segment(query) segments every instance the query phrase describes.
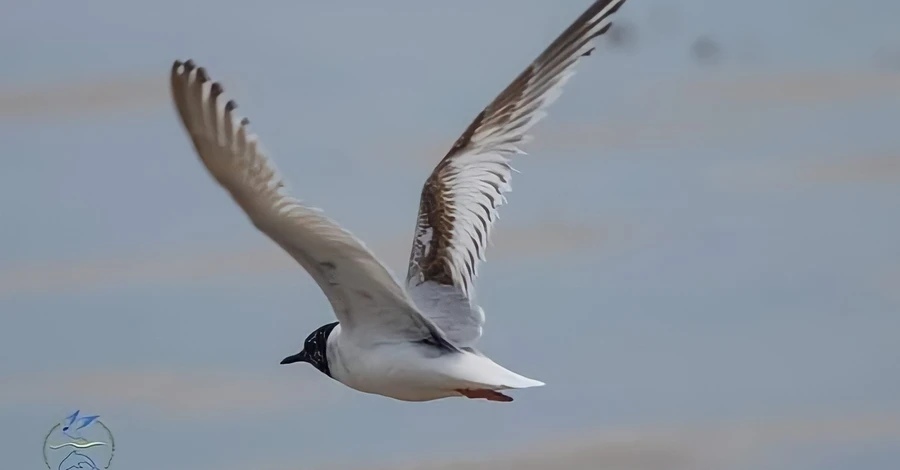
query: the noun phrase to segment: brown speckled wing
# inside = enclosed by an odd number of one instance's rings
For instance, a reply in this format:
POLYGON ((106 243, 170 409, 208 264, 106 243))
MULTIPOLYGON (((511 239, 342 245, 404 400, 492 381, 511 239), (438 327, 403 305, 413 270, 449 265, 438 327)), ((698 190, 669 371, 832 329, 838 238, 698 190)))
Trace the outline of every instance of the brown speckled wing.
POLYGON ((453 322, 466 322, 477 326, 477 335, 470 325, 450 338, 459 341, 462 336, 479 337, 483 314, 478 306, 470 305, 479 263, 485 261, 485 252, 499 206, 505 203, 504 194, 511 191, 510 181, 514 170, 510 165, 511 157, 523 153, 519 146, 527 142, 529 129, 545 116, 547 107, 559 97, 566 82, 573 75, 576 62, 593 51, 593 39, 605 33, 611 26, 610 18, 626 0, 597 0, 551 44, 476 117, 436 167, 423 186, 407 277, 407 288, 419 306, 446 331, 459 326, 453 322))

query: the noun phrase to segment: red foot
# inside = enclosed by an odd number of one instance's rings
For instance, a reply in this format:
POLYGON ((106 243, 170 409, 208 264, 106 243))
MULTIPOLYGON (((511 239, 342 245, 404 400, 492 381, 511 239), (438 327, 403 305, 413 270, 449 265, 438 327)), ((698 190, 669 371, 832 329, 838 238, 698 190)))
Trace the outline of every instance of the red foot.
POLYGON ((474 399, 485 399, 490 401, 505 402, 512 402, 513 398, 496 391, 483 389, 471 390, 459 389, 457 391, 467 398, 474 399))

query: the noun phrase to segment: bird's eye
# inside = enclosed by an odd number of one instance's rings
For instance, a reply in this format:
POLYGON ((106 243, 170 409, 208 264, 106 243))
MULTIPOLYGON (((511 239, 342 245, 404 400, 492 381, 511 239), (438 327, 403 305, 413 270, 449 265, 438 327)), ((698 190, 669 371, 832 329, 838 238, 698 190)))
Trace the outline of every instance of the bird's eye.
POLYGON ((70 428, 67 426, 66 426, 61 430, 66 431, 70 428))

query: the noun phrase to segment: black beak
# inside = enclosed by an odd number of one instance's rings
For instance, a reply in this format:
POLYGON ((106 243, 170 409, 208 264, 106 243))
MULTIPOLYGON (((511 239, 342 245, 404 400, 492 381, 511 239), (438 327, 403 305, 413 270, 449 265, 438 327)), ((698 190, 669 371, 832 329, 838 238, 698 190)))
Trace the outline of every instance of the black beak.
POLYGON ((308 358, 307 354, 304 350, 294 355, 286 357, 279 364, 290 364, 298 362, 308 362, 308 358))

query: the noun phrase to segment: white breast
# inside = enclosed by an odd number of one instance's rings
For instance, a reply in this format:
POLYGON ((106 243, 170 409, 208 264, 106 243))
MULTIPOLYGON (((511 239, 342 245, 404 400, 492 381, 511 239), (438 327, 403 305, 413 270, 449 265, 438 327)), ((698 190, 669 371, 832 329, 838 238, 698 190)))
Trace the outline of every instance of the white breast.
POLYGON ((346 337, 339 334, 337 327, 329 337, 327 352, 330 370, 332 377, 345 385, 362 392, 381 395, 405 401, 425 401, 460 395, 455 391, 459 382, 435 369, 435 361, 426 357, 427 347, 407 342, 388 342, 369 347, 361 347, 346 337))
POLYGON ((340 334, 339 325, 329 336, 327 354, 332 377, 344 384, 361 392, 381 395, 405 401, 426 401, 460 395, 459 389, 485 389, 498 390, 539 386, 544 384, 511 372, 486 357, 466 352, 441 354, 431 346, 408 342, 384 342, 377 345, 360 346, 350 338, 340 334))

